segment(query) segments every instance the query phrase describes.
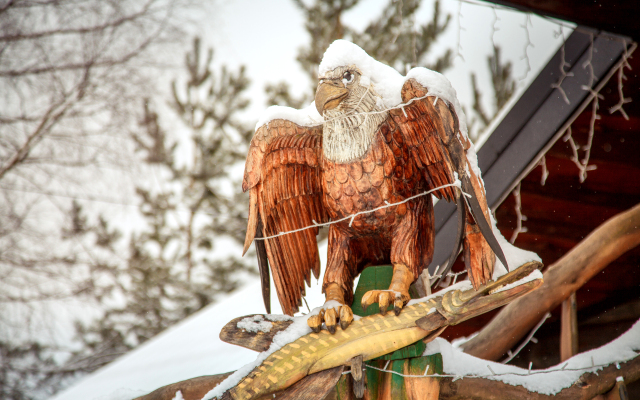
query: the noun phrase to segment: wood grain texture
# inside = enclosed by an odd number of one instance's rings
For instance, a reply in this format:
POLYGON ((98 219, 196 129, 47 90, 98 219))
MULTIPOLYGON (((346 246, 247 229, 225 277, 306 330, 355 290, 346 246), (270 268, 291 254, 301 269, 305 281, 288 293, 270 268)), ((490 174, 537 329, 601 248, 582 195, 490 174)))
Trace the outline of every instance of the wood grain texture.
MULTIPOLYGON (((401 94, 406 106, 390 110, 386 119, 379 126, 365 155, 346 163, 333 162, 322 156, 322 126, 304 127, 286 120, 273 120, 258 129, 252 140, 245 168, 243 190, 251 190, 250 214, 244 251, 256 236, 259 217, 264 225, 262 235, 270 236, 331 220, 338 220, 359 213, 363 214, 330 226, 328 257, 323 289, 330 283, 337 283, 344 290, 346 303, 351 305, 354 279, 367 265, 404 264, 412 272, 414 282, 431 261, 434 248, 434 221, 431 195, 426 195, 401 204, 385 207, 440 186, 454 183, 454 173, 468 173, 481 206, 487 217, 489 212, 483 187, 463 153, 471 144, 459 134, 459 122, 452 106, 433 96, 417 100, 429 91, 413 78, 404 83, 401 94), (450 153, 454 147, 460 149, 453 158, 450 153)), ((318 276, 320 265, 315 237, 317 227, 265 240, 265 246, 278 296, 284 312, 290 315, 297 311, 312 271, 318 276)), ((467 239, 464 244, 474 287, 478 288, 491 277, 495 258, 483 237, 475 228, 475 222, 471 216, 467 221, 467 239)), ((436 197, 453 202, 459 194, 452 186, 434 191, 436 197)))
MULTIPOLYGON (((470 170, 471 180, 487 218, 489 212, 483 187, 468 165, 455 165, 443 142, 459 140, 457 116, 443 101, 429 98, 414 101, 400 109, 391 110, 388 119, 382 123, 368 153, 350 164, 339 164, 323 160, 324 203, 331 218, 335 220, 363 211, 375 209, 389 203, 399 202, 410 196, 454 182, 453 171, 470 170)), ((431 261, 434 241, 433 208, 429 195, 404 204, 383 209, 331 226, 329 236, 329 254, 324 286, 334 282, 339 284, 350 299, 353 280, 366 266, 387 263, 404 264, 414 273, 414 281, 431 261)), ((473 282, 476 288, 487 281, 492 274, 495 257, 470 216, 467 222, 467 239, 464 244, 469 265, 475 278, 473 282)), ((404 102, 426 95, 426 89, 414 80, 409 80, 403 87, 404 102)), ((450 201, 456 198, 455 190, 449 187, 435 192, 436 196, 450 201)), ((470 144, 465 142, 461 146, 466 150, 470 144)))
POLYGON ((220 374, 207 376, 203 376, 186 380, 161 387, 146 395, 139 397, 133 400, 171 400, 175 398, 177 391, 180 391, 184 400, 200 400, 212 389, 233 373, 231 372, 220 374))
POLYGON ((262 352, 268 350, 272 342, 275 335, 288 327, 294 321, 269 321, 272 325, 272 326, 269 332, 249 332, 243 329, 237 327, 238 322, 246 318, 254 317, 256 315, 249 315, 236 318, 227 323, 221 330, 219 337, 222 341, 250 349, 258 352, 262 352))
MULTIPOLYGON (((319 223, 326 222, 328 218, 321 201, 322 190, 320 186, 321 126, 306 128, 284 120, 274 120, 258 129, 252 140, 245 167, 243 190, 250 190, 250 199, 249 220, 245 245, 245 251, 255 237, 260 217, 263 228, 262 236, 271 236, 313 225, 313 221, 319 223)), ((265 247, 279 300, 285 313, 291 315, 298 310, 306 283, 310 283, 310 272, 317 278, 320 272, 320 261, 316 241, 317 227, 265 240, 265 247)))
MULTIPOLYGON (((404 378, 405 390, 406 396, 408 400, 438 400, 440 392, 440 380, 437 378, 433 378, 426 376, 418 378, 408 377, 404 378)), ((413 360, 408 360, 404 367, 404 374, 407 375, 419 376, 424 374, 427 367, 428 369, 426 375, 430 375, 436 372, 436 366, 429 363, 420 363, 413 360)))
POLYGON ((595 230, 567 254, 544 272, 544 282, 538 290, 515 301, 506 307, 474 338, 463 345, 464 351, 477 357, 492 360, 497 360, 527 334, 546 312, 552 310, 610 263, 629 250, 640 244, 640 204, 610 219, 595 230))
POLYGON ((279 400, 317 399, 319 400, 324 399, 331 391, 335 389, 336 384, 341 377, 345 368, 342 365, 334 368, 312 374, 307 376, 286 389, 275 393, 266 395, 258 399, 267 400, 275 398, 279 400))
POLYGON ((440 390, 440 400, 503 400, 510 399, 533 400, 590 400, 595 398, 602 399, 599 395, 610 392, 616 383, 616 378, 620 376, 628 383, 633 382, 640 379, 640 356, 627 362, 619 363, 619 370, 615 363, 606 367, 597 373, 584 373, 574 384, 554 395, 546 395, 534 392, 530 392, 522 386, 514 386, 498 381, 480 378, 465 378, 454 381, 450 378, 443 379, 440 390))
POLYGON ((562 302, 561 321, 560 344, 560 357, 561 361, 565 361, 578 353, 578 335, 577 312, 577 307, 576 294, 574 291, 567 299, 562 302))

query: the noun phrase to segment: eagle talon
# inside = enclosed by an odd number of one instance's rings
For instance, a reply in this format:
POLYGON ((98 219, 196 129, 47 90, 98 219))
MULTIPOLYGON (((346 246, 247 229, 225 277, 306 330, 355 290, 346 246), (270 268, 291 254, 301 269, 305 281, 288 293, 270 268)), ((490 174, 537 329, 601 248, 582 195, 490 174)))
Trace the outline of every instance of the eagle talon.
POLYGON ((401 298, 399 299, 397 298, 394 302, 394 312, 397 317, 400 313, 404 305, 404 303, 402 299, 401 298))
POLYGON ((314 333, 319 333, 322 329, 324 323, 325 327, 331 334, 335 334, 338 324, 344 331, 353 321, 353 313, 350 307, 342 304, 340 307, 332 308, 334 307, 327 308, 323 308, 316 314, 308 317, 307 322, 308 326, 312 329, 314 333))
POLYGON ((340 325, 343 330, 347 329, 347 328, 353 321, 354 320, 353 313, 350 307, 346 306, 342 306, 340 310, 340 325))
POLYGON ((337 317, 335 309, 331 308, 330 308, 326 310, 324 317, 327 330, 332 334, 334 334, 336 330, 336 321, 337 317))
POLYGON ((308 325, 314 332, 315 333, 319 333, 322 327, 322 322, 323 324, 325 311, 326 310, 322 309, 318 312, 318 314, 310 316, 307 320, 308 325))
POLYGON ((392 290, 373 290, 366 292, 362 299, 361 304, 364 310, 369 306, 375 303, 378 303, 381 315, 386 315, 388 307, 393 303, 393 309, 396 316, 399 315, 405 304, 409 301, 410 297, 409 292, 399 292, 392 290))

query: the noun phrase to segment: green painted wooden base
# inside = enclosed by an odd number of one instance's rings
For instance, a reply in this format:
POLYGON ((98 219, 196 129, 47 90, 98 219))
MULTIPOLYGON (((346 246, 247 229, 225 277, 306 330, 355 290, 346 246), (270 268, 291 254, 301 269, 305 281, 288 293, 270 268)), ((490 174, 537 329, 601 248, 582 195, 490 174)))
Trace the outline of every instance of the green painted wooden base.
MULTIPOLYGON (((438 374, 443 374, 443 363, 440 353, 435 355, 388 361, 378 359, 369 361, 365 364, 378 369, 366 367, 365 375, 367 395, 364 397, 369 400, 405 400, 438 398, 439 389, 439 378, 429 378, 429 375, 438 374), (407 375, 415 377, 405 377, 407 375)), ((350 375, 343 375, 336 385, 337 399, 342 400, 350 400, 354 399, 352 386, 353 382, 350 375)))
MULTIPOLYGON (((439 394, 439 378, 429 378, 430 375, 443 373, 442 356, 438 354, 427 356, 422 356, 427 345, 421 340, 391 353, 366 362, 365 370, 366 390, 365 398, 369 400, 412 400, 437 399, 439 394), (405 375, 420 376, 412 378, 405 375)), ((361 308, 361 298, 367 291, 372 290, 388 289, 392 278, 393 266, 387 265, 366 268, 361 275, 354 296, 354 301, 352 308, 354 314, 362 317, 380 313, 378 304, 371 305, 366 311, 361 308)), ((336 386, 337 399, 344 400, 356 399, 353 393, 353 378, 348 374, 343 375, 336 386)), ((413 298, 418 297, 413 289, 410 293, 413 298)))
MULTIPOLYGON (((361 299, 366 292, 372 290, 387 290, 392 279, 393 269, 392 265, 385 265, 383 266, 374 266, 366 268, 361 274, 354 296, 354 301, 352 305, 352 310, 354 314, 362 317, 376 314, 380 312, 379 306, 376 302, 365 310, 361 307, 361 299)), ((418 342, 378 358, 382 360, 395 360, 421 356, 427 346, 421 341, 418 342)), ((414 299, 414 293, 410 293, 414 299)))

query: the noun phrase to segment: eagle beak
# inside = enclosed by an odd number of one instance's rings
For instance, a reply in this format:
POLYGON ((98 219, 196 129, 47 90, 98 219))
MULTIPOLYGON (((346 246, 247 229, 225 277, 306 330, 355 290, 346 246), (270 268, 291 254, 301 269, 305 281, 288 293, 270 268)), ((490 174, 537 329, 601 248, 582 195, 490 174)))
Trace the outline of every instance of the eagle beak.
POLYGON ((323 80, 318 86, 315 98, 315 105, 320 115, 323 115, 324 110, 332 109, 338 106, 338 105, 349 93, 348 89, 346 89, 341 81, 333 80, 323 80))

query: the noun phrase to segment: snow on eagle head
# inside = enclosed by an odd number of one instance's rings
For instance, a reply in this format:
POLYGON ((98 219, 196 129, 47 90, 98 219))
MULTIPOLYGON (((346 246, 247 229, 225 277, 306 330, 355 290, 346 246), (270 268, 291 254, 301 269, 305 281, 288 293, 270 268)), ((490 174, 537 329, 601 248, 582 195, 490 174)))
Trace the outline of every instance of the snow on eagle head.
MULTIPOLYGON (((410 79, 414 79, 428 89, 428 95, 437 97, 454 106, 460 125, 460 133, 466 137, 467 133, 466 118, 450 82, 440 73, 421 67, 414 68, 404 77, 393 68, 374 59, 358 46, 346 40, 336 40, 326 50, 319 68, 319 81, 328 82, 333 79, 337 87, 351 88, 354 92, 341 108, 318 107, 319 98, 302 110, 279 106, 271 106, 261 115, 255 130, 275 119, 285 119, 302 126, 316 126, 322 124, 329 126, 325 131, 324 156, 335 162, 344 163, 362 156, 368 148, 379 122, 387 116, 384 111, 402 104, 401 90, 405 82, 410 79), (347 135, 336 135, 332 133, 342 129, 337 122, 343 120, 351 126, 361 127, 355 131, 349 131, 347 135), (357 105, 358 111, 347 109, 357 105), (350 72, 351 76, 344 76, 346 72, 350 72), (338 118, 330 114, 338 113, 338 118)), ((340 98, 324 98, 330 107, 345 101, 344 94, 333 93, 340 98)))
POLYGON ((327 48, 319 67, 319 79, 339 67, 354 65, 358 68, 362 77, 360 81, 366 83, 369 79, 376 92, 382 99, 382 103, 386 109, 395 107, 402 103, 401 90, 404 83, 410 79, 414 79, 429 90, 428 95, 437 97, 453 105, 460 122, 460 130, 463 136, 467 137, 467 129, 466 118, 457 98, 456 92, 447 78, 435 71, 421 67, 412 68, 404 77, 393 68, 372 58, 360 47, 346 40, 336 40, 327 48))
POLYGON ((377 91, 376 85, 371 78, 371 72, 377 64, 388 69, 387 75, 394 73, 399 76, 394 70, 378 62, 366 54, 359 46, 346 41, 340 40, 334 42, 325 53, 320 69, 319 80, 315 100, 317 111, 324 117, 323 134, 323 153, 328 160, 338 163, 347 163, 364 156, 370 147, 379 125, 386 119, 387 113, 382 97, 377 91))

